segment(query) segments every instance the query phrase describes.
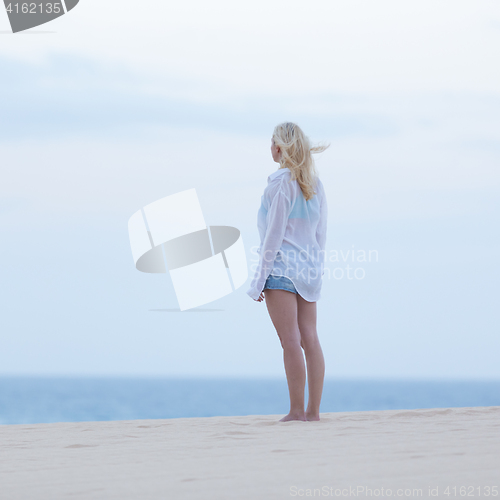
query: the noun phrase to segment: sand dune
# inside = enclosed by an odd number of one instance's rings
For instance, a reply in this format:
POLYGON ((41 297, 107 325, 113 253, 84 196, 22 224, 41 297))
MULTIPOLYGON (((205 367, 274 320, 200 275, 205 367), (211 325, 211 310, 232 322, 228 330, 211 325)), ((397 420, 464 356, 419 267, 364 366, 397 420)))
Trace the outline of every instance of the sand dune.
POLYGON ((0 499, 5 500, 29 499, 46 500, 69 499, 258 499, 366 497, 395 498, 437 498, 457 498, 467 496, 494 498, 500 495, 500 407, 457 408, 328 413, 322 414, 320 422, 277 422, 282 415, 171 419, 0 426, 0 499))

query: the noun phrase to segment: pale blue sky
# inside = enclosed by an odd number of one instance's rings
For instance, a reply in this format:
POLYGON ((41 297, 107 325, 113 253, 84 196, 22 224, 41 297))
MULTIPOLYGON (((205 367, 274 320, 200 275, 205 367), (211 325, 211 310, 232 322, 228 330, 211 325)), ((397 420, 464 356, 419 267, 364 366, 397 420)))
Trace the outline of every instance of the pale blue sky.
MULTIPOLYGON (((44 374, 238 376, 284 376, 280 346, 264 303, 256 303, 245 294, 250 280, 233 294, 203 307, 215 311, 174 313, 155 311, 179 307, 168 275, 145 275, 134 269, 127 233, 127 219, 142 206, 184 189, 196 188, 207 223, 240 228, 251 267, 251 246, 258 244, 257 212, 267 176, 277 168, 269 153, 272 127, 283 120, 296 120, 313 140, 331 142, 332 146, 316 160, 330 203, 327 251, 377 250, 379 261, 364 264, 364 280, 325 279, 319 307, 318 329, 324 348, 328 377, 499 377, 500 181, 500 7, 494 1, 421 1, 418 6, 390 0, 329 2, 259 2, 235 7, 234 2, 184 2, 181 6, 147 1, 138 11, 136 2, 83 0, 67 15, 34 30, 46 33, 8 35, 8 17, 0 12, 0 136, 1 324, 0 374, 44 374)), ((345 269, 346 262, 329 262, 326 266, 345 269)))

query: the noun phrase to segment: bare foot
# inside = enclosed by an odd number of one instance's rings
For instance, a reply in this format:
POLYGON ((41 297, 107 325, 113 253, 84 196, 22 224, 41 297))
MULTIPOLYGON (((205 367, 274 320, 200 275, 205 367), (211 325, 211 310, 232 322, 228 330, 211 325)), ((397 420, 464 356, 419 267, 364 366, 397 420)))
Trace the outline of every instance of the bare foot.
POLYGON ((285 422, 295 420, 305 421, 307 420, 304 412, 290 412, 290 413, 278 421, 283 422, 285 422))
POLYGON ((306 412, 305 415, 307 421, 319 421, 320 419, 320 418, 319 414, 315 414, 306 412))

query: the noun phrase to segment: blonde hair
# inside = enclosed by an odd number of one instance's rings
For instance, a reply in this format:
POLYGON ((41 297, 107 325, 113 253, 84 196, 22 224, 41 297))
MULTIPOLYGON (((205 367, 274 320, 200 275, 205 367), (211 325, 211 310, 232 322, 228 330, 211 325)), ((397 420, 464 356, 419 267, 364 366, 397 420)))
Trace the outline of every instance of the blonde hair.
POLYGON ((303 132, 299 126, 294 123, 288 122, 284 122, 275 127, 272 137, 276 146, 280 148, 281 152, 280 163, 280 168, 284 168, 288 167, 291 172, 291 180, 297 180, 306 201, 312 198, 315 194, 316 180, 318 176, 312 154, 320 153, 328 148, 331 144, 323 144, 312 146, 309 139, 303 132))

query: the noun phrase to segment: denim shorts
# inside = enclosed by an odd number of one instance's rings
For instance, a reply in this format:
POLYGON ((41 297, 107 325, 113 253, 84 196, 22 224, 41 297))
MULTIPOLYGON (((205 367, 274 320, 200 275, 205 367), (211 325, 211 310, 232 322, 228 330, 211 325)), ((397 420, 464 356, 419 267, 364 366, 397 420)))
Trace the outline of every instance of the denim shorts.
POLYGON ((289 291, 298 294, 298 293, 291 279, 287 277, 283 276, 275 276, 271 274, 267 279, 264 286, 264 290, 267 289, 279 289, 289 291))

